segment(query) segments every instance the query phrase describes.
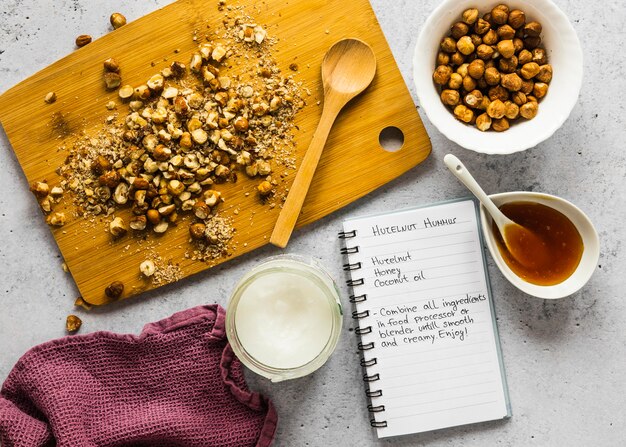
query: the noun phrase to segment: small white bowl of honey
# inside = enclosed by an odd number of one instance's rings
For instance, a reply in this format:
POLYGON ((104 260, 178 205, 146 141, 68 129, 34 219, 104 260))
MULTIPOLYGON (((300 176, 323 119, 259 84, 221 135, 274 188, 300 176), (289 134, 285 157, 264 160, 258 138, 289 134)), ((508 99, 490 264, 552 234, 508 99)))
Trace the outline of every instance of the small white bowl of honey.
POLYGON ((551 257, 549 263, 538 269, 530 269, 517 262, 507 249, 497 228, 494 224, 491 217, 481 204, 480 215, 483 233, 486 244, 496 264, 504 276, 516 287, 527 294, 544 299, 554 299, 563 298, 573 294, 582 288, 589 280, 596 268, 599 257, 599 240, 597 232, 589 218, 576 206, 564 199, 548 194, 524 191, 495 194, 488 196, 507 217, 538 235, 547 247, 551 257))

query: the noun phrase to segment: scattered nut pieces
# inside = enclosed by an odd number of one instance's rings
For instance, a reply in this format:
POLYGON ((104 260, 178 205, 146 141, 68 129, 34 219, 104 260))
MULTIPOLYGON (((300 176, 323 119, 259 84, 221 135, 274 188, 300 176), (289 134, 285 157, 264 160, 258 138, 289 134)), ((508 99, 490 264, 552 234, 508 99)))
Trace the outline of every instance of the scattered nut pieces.
POLYGON ((65 213, 61 212, 57 212, 50 214, 46 219, 46 223, 51 226, 55 226, 59 227, 65 225, 66 221, 67 222, 66 218, 65 213))
POLYGON ((111 90, 115 89, 119 87, 121 83, 121 78, 119 74, 112 72, 106 72, 103 77, 105 84, 107 89, 111 90))
POLYGON ((262 197, 267 197, 272 191, 272 186, 270 182, 268 181, 262 181, 257 187, 257 189, 259 193, 262 197))
MULTIPOLYGON (((226 29, 200 43, 186 65, 177 61, 132 85, 122 85, 118 67, 107 60, 103 76, 118 75, 113 84, 124 103, 111 102, 110 110, 118 109, 119 114, 111 115, 104 128, 94 135, 82 136, 76 140, 59 172, 63 179, 60 186, 71 191, 76 210, 73 216, 97 222, 100 217, 111 216, 108 230, 113 237, 119 237, 130 229, 138 242, 155 246, 160 243, 153 233, 164 233, 181 226, 191 234, 189 258, 209 262, 228 255, 233 246, 233 217, 221 217, 221 184, 238 182, 244 172, 249 177, 261 176, 256 182, 263 201, 273 208, 283 199, 282 176, 268 177, 275 168, 295 169, 293 145, 294 116, 304 106, 295 72, 280 70, 270 51, 276 41, 264 27, 246 18, 234 18, 230 10, 226 29), (129 211, 122 220, 119 212, 123 208, 129 211), (241 30, 245 38, 238 37, 241 30)), ((151 281, 155 284, 165 281, 164 277, 151 281)), ((155 278, 163 270, 159 264, 155 278)))
MULTIPOLYGON (((493 130, 499 132, 507 130, 520 116, 530 120, 537 115, 539 101, 546 95, 554 70, 547 60, 547 52, 541 45, 541 24, 535 21, 527 22, 525 12, 518 9, 510 10, 506 4, 498 4, 481 17, 477 8, 471 8, 464 11, 460 20, 451 26, 449 34, 442 39, 436 59, 433 80, 438 86, 442 103, 447 106, 460 121, 474 125, 481 131, 493 130)), ((253 167, 247 165, 246 170, 250 174, 255 173, 253 167)))
POLYGON ((68 315, 66 319, 66 331, 70 333, 74 333, 78 331, 82 325, 82 321, 78 316, 74 315, 68 315))
POLYGON ((75 42, 76 46, 80 48, 92 42, 92 37, 89 35, 80 35, 76 38, 75 42))
POLYGON ((121 99, 128 99, 133 96, 134 92, 134 88, 132 86, 128 85, 124 85, 118 90, 118 94, 121 99))
POLYGON ((109 230, 111 235, 115 238, 121 237, 125 235, 128 230, 126 227, 125 223, 121 217, 116 217, 109 223, 109 230))
POLYGON ((57 98, 57 96, 55 92, 49 92, 45 95, 44 100, 45 102, 49 104, 51 104, 55 102, 57 98))
POLYGON ((118 281, 113 281, 110 285, 106 287, 104 292, 106 296, 112 299, 116 299, 120 298, 124 290, 124 285, 122 282, 118 281))
POLYGON ((139 270, 140 268, 140 272, 146 277, 150 277, 153 276, 156 271, 156 268, 154 262, 150 260, 144 260, 140 265, 139 270))
POLYGON ((75 300, 74 305, 74 306, 79 307, 81 307, 86 310, 91 310, 92 307, 93 306, 88 303, 81 297, 80 296, 75 300))
POLYGON ((37 182, 32 182, 30 185, 30 190, 37 198, 42 199, 46 197, 49 194, 50 190, 49 186, 45 181, 41 182, 35 181, 37 182))
POLYGON ((126 17, 122 14, 117 12, 110 15, 110 22, 113 28, 117 29, 125 25, 127 22, 126 17))

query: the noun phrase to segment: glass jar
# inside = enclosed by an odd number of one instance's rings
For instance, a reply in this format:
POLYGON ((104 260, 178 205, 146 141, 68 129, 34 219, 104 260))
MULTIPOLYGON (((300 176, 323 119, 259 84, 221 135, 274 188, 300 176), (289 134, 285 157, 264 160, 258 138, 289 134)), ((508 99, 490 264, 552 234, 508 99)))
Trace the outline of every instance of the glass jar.
POLYGON ((320 368, 327 360, 335 349, 342 328, 342 310, 337 287, 328 273, 314 259, 293 255, 281 255, 269 258, 246 274, 237 284, 229 301, 226 319, 227 336, 235 354, 251 370, 275 382, 304 376, 320 368))

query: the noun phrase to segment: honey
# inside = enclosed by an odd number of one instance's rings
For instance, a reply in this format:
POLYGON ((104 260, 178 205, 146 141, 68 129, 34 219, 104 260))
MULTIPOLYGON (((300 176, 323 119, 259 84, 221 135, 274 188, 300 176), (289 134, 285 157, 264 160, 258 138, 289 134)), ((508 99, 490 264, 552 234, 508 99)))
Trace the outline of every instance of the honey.
POLYGON ((514 234, 507 232, 507 240, 511 241, 510 246, 514 253, 507 248, 495 223, 492 226, 498 248, 505 262, 514 273, 527 282, 538 285, 547 286, 558 284, 569 278, 579 265, 584 248, 582 238, 575 226, 567 217, 558 211, 548 206, 532 202, 511 202, 499 206, 500 210, 509 218, 532 232, 535 237, 516 239, 514 234), (534 261, 521 263, 517 260, 529 260, 534 261))

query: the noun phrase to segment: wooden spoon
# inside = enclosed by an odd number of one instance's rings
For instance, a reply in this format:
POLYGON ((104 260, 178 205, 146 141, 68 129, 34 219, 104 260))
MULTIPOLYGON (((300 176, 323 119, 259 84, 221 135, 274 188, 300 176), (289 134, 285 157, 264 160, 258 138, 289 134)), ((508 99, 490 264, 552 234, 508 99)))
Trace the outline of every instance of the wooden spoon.
POLYGON ((549 262, 551 257, 543 240, 530 230, 509 219, 492 201, 457 157, 448 153, 444 158, 444 163, 448 168, 480 201, 492 218, 499 230, 503 240, 509 252, 522 265, 533 268, 544 268, 549 262))
POLYGON ((337 116, 343 107, 353 98, 362 92, 373 80, 376 70, 376 58, 371 48, 365 43, 358 39, 350 38, 338 41, 327 51, 322 64, 322 79, 324 90, 324 104, 320 121, 307 150, 295 179, 291 187, 286 201, 280 213, 272 234, 270 240, 273 245, 283 248, 287 245, 297 220, 331 128, 337 116))

